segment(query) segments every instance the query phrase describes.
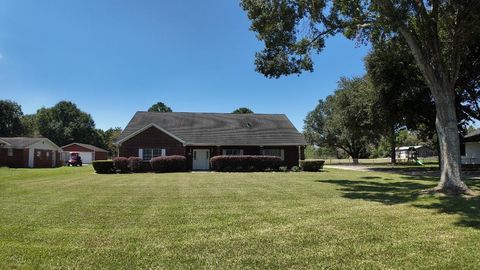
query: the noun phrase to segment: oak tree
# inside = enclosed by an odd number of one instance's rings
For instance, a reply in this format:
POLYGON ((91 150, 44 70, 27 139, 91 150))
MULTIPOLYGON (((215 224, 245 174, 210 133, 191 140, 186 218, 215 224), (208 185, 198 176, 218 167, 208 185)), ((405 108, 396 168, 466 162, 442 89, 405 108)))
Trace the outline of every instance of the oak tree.
POLYGON ((255 113, 250 109, 245 107, 241 107, 236 109, 231 113, 236 114, 250 114, 255 113))
POLYGON ((461 179, 461 168, 460 145, 457 124, 455 100, 455 87, 461 72, 462 63, 469 61, 469 57, 472 52, 469 48, 476 40, 480 31, 480 0, 453 0, 449 1, 427 0, 423 1, 413 0, 338 0, 334 1, 324 0, 242 0, 241 4, 252 23, 251 29, 258 33, 257 38, 264 42, 265 48, 256 55, 256 69, 268 77, 276 77, 313 70, 312 53, 318 53, 324 48, 327 37, 340 33, 359 42, 375 42, 397 36, 404 38, 409 47, 434 99, 436 107, 436 126, 442 158, 441 164, 441 177, 435 191, 453 193, 465 193, 471 191, 461 179))
POLYGON ((148 112, 172 112, 172 109, 168 106, 162 102, 158 102, 154 104, 148 109, 148 112))

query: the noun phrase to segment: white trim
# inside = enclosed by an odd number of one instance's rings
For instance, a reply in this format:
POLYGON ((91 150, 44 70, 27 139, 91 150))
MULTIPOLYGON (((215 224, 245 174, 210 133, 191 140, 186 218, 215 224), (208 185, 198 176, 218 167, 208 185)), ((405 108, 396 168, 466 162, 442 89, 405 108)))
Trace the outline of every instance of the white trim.
POLYGON ((56 167, 56 161, 57 153, 54 151, 52 151, 52 167, 56 167))
POLYGON ((140 148, 138 150, 138 157, 142 159, 143 161, 143 150, 144 149, 140 148))
POLYGON ((1 139, 0 140, 1 143, 9 146, 10 145, 12 145, 6 141, 5 141, 1 139))
POLYGON ((33 168, 34 166, 34 156, 35 152, 33 148, 29 148, 29 152, 28 167, 33 168))
POLYGON ((153 123, 151 123, 136 131, 131 134, 120 140, 115 143, 117 145, 119 145, 129 139, 136 136, 137 135, 146 130, 149 128, 154 127, 163 132, 169 136, 180 142, 184 145, 185 145, 185 141, 184 141, 178 137, 164 129, 157 125, 153 123))

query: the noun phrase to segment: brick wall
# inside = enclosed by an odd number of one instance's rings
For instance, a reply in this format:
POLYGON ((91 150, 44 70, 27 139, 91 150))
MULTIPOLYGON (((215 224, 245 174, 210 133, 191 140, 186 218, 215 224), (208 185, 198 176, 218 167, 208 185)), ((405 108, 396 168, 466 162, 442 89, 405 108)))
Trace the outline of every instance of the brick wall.
POLYGON ((138 148, 162 148, 166 149, 166 155, 185 155, 185 148, 182 143, 171 137, 155 127, 152 127, 122 143, 119 149, 119 155, 125 157, 138 156, 138 148))

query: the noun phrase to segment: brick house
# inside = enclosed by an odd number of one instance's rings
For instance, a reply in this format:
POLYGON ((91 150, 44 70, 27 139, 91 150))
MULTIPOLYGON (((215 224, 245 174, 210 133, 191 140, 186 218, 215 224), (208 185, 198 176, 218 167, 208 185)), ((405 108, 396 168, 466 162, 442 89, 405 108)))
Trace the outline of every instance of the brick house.
POLYGON ((0 137, 0 167, 4 166, 16 168, 50 168, 59 166, 63 163, 61 159, 60 148, 50 140, 46 138, 13 137, 0 137))
POLYGON ((270 155, 282 157, 284 166, 298 166, 299 160, 304 158, 303 150, 306 143, 303 135, 299 133, 287 117, 283 114, 241 114, 219 113, 195 113, 173 112, 169 113, 149 112, 137 112, 130 121, 118 139, 119 155, 125 157, 136 156, 141 157, 144 161, 148 161, 153 157, 171 155, 181 155, 186 157, 189 169, 196 170, 210 170, 209 159, 217 155, 270 155))
POLYGON ((93 162, 91 161, 100 160, 106 160, 108 157, 108 151, 106 150, 93 145, 80 143, 73 143, 66 145, 61 147, 61 148, 65 153, 65 159, 67 160, 72 152, 77 153, 78 153, 81 158, 83 163, 88 164, 93 162))

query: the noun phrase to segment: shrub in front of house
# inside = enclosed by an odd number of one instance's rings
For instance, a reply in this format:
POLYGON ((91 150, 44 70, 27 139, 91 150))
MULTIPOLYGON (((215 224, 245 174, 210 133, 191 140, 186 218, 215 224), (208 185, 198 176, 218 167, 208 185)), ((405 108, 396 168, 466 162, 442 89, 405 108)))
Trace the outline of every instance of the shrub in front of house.
POLYGON ((240 155, 236 156, 234 155, 221 155, 210 158, 210 162, 212 170, 222 172, 240 172, 263 171, 274 171, 278 170, 279 166, 281 165, 282 161, 280 157, 270 156, 240 155))
POLYGON ((113 160, 115 170, 120 172, 121 173, 129 172, 128 163, 128 158, 124 157, 115 157, 113 160))
POLYGON ((153 171, 161 173, 162 172, 181 172, 186 171, 186 158, 183 156, 175 155, 171 155, 173 156, 163 156, 152 158, 150 162, 153 171))
POLYGON ((300 168, 304 171, 313 172, 317 172, 323 169, 324 163, 326 161, 322 160, 301 160, 300 163, 300 168))
POLYGON ((114 161, 112 160, 98 160, 92 162, 92 165, 97 174, 103 174, 114 173, 114 161))
MULTIPOLYGON (((133 172, 139 172, 146 171, 150 168, 145 168, 144 163, 147 163, 143 161, 140 157, 135 157, 133 156, 128 158, 128 169, 133 172)), ((148 165, 150 164, 146 164, 148 165)), ((147 166, 149 167, 151 166, 147 166)))

